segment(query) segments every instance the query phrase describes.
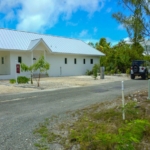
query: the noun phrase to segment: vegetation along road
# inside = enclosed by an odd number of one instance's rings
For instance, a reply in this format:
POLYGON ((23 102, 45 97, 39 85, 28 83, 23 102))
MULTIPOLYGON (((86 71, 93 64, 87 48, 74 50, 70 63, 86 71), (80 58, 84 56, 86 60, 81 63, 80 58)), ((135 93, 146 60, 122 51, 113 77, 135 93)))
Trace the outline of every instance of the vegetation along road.
MULTIPOLYGON (((4 95, 0 95, 0 150, 31 150, 36 149, 33 144, 38 140, 33 134, 33 130, 39 123, 44 121, 45 118, 49 118, 54 115, 66 114, 64 112, 76 110, 101 101, 113 100, 121 96, 121 81, 117 82, 107 83, 99 85, 93 86, 76 88, 66 89, 54 91, 47 91, 22 94, 4 95)), ((125 83, 125 94, 131 93, 137 90, 141 90, 146 89, 147 91, 147 85, 148 81, 144 80, 126 80, 125 83)))

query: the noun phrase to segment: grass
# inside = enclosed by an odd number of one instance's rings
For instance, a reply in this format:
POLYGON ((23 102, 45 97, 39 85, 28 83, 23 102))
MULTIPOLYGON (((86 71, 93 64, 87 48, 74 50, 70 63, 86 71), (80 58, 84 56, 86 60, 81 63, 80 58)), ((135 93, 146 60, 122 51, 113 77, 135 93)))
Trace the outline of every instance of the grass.
POLYGON ((61 120, 59 123, 59 117, 54 117, 50 120, 48 119, 42 124, 37 128, 35 129, 34 134, 40 136, 40 141, 34 145, 40 150, 45 150, 49 148, 53 142, 61 144, 65 150, 70 149, 74 146, 78 146, 78 149, 85 150, 100 150, 98 149, 105 150, 135 150, 148 149, 150 146, 150 115, 147 114, 147 108, 150 104, 150 101, 142 99, 139 107, 139 103, 129 100, 126 104, 125 108, 126 120, 122 121, 122 113, 121 100, 115 100, 116 105, 114 107, 114 102, 107 102, 94 105, 84 109, 78 111, 74 113, 63 122, 61 120), (53 121, 53 123, 55 119, 57 123, 53 127, 49 123, 53 121))

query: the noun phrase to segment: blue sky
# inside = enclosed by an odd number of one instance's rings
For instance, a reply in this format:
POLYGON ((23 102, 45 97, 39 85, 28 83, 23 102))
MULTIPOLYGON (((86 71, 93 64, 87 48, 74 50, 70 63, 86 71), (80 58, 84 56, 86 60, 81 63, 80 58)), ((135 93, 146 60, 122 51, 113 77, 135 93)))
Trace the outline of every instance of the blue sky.
POLYGON ((117 21, 112 18, 112 13, 116 12, 122 8, 118 6, 117 1, 111 0, 0 0, 0 28, 6 28, 25 31, 48 34, 67 37, 80 39, 86 42, 98 42, 100 38, 104 37, 105 38, 114 45, 121 40, 128 38, 128 34, 121 24, 117 23, 117 21))

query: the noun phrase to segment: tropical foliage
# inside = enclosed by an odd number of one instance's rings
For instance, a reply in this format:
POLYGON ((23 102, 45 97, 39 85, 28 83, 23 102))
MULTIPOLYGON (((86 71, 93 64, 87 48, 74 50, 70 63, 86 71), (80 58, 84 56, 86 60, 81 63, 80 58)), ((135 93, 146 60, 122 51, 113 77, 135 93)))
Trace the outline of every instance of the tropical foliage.
POLYGON ((50 65, 49 63, 45 61, 44 56, 41 56, 38 60, 37 62, 30 66, 25 65, 27 64, 22 63, 21 66, 21 70, 27 72, 28 70, 31 74, 31 84, 33 84, 33 72, 35 71, 39 71, 37 82, 37 85, 39 88, 40 84, 41 73, 46 72, 48 69, 49 71, 50 65))
POLYGON ((31 84, 33 84, 33 77, 34 65, 29 66, 25 65, 27 64, 21 63, 21 71, 28 72, 29 71, 30 72, 31 80, 31 84))
POLYGON ((41 56, 38 61, 34 64, 34 68, 35 72, 37 69, 39 72, 37 81, 37 85, 39 88, 40 84, 41 73, 47 72, 48 69, 49 71, 50 65, 49 63, 45 61, 44 56, 41 56))
MULTIPOLYGON (((117 45, 111 46, 111 43, 107 42, 108 41, 104 38, 101 38, 100 41, 95 44, 94 47, 98 50, 104 53, 107 56, 101 57, 100 62, 100 66, 104 66, 105 68, 106 73, 114 74, 115 73, 126 73, 126 71, 130 68, 132 60, 136 60, 145 59, 143 55, 143 51, 144 51, 143 47, 138 43, 134 44, 128 44, 124 41, 120 41, 117 45)), ((149 58, 148 56, 147 60, 149 58)))
POLYGON ((149 19, 150 15, 150 6, 149 8, 150 1, 148 0, 118 0, 119 4, 119 6, 122 6, 124 8, 122 13, 121 11, 113 14, 113 17, 120 23, 125 27, 128 32, 130 37, 134 43, 137 43, 142 40, 146 37, 150 37, 150 25, 149 27, 150 21, 149 19))

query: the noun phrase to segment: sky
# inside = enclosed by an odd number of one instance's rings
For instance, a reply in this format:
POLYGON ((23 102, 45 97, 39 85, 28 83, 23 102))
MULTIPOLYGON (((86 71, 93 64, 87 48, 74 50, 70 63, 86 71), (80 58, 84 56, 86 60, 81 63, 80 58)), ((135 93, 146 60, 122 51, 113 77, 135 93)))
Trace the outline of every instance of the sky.
POLYGON ((117 4, 117 1, 111 0, 0 0, 0 28, 4 28, 17 30, 30 32, 34 32, 44 34, 48 34, 56 36, 61 36, 69 38, 74 38, 82 40, 85 42, 94 42, 92 43, 98 42, 100 38, 106 38, 109 43, 110 41, 112 45, 117 44, 121 40, 127 39, 128 35, 126 31, 121 24, 119 24, 113 17, 112 19, 112 14, 118 11, 122 11, 122 7, 117 4))

